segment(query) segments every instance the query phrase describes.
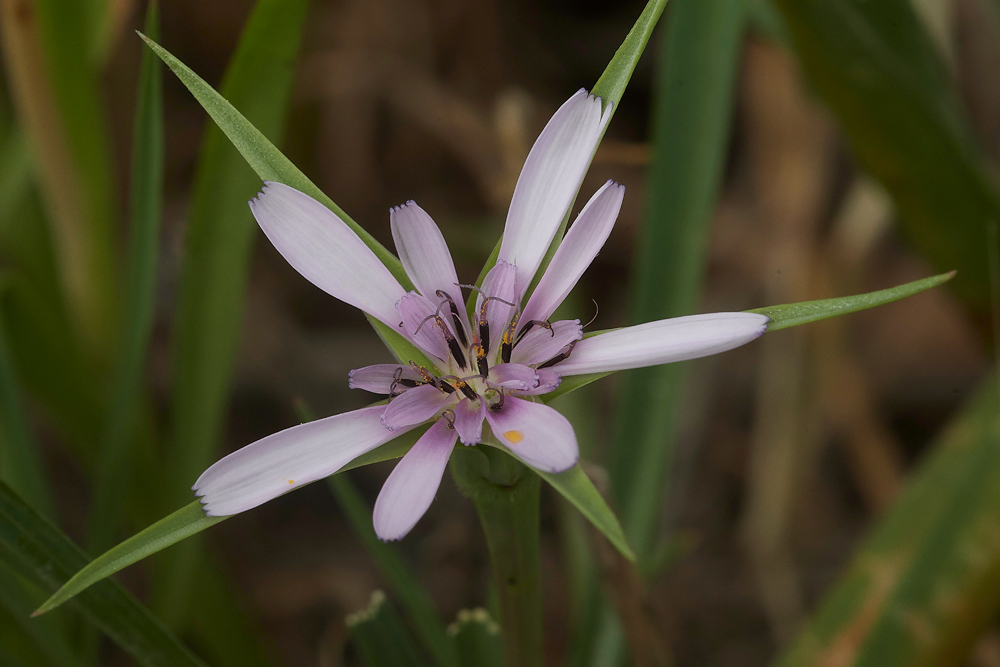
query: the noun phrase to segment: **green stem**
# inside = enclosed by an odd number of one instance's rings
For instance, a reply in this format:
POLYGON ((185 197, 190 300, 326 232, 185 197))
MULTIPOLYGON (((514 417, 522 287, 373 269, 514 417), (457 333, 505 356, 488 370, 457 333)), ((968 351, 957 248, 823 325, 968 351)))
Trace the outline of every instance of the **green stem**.
POLYGON ((539 508, 540 478, 508 454, 488 446, 480 446, 473 448, 458 448, 451 458, 451 470, 461 490, 473 500, 486 536, 500 606, 501 628, 504 643, 506 664, 511 667, 540 667, 543 663, 542 614, 539 547, 539 508))

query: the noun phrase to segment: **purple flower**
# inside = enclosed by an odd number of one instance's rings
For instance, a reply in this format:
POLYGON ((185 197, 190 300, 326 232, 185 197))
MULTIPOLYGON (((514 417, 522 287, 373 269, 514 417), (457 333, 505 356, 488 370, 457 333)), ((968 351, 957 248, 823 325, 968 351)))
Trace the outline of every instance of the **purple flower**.
POLYGON ((407 292, 364 242, 333 211, 306 195, 283 184, 268 182, 250 206, 264 233, 291 265, 313 284, 395 329, 426 354, 434 368, 414 363, 380 364, 354 370, 349 375, 349 386, 388 396, 389 402, 303 424, 264 438, 225 457, 202 474, 193 487, 209 515, 230 515, 255 507, 293 488, 328 476, 361 455, 418 426, 433 422, 390 474, 374 506, 374 525, 378 536, 387 541, 402 538, 424 514, 433 499, 456 441, 471 446, 483 441, 483 421, 489 425, 492 437, 527 465, 554 474, 572 467, 579 458, 574 431, 565 416, 533 398, 555 390, 565 376, 615 371, 696 358, 732 349, 763 335, 769 319, 752 313, 719 313, 662 320, 584 338, 579 320, 549 320, 606 241, 620 210, 625 188, 610 180, 594 194, 576 218, 534 290, 525 302, 526 292, 573 201, 610 116, 610 107, 602 112, 602 101, 580 90, 558 110, 537 139, 520 174, 511 203, 498 259, 478 289, 461 286, 446 242, 431 217, 412 201, 389 212, 392 234, 400 260, 417 291, 407 292), (463 289, 476 290, 474 316, 467 317, 463 289))

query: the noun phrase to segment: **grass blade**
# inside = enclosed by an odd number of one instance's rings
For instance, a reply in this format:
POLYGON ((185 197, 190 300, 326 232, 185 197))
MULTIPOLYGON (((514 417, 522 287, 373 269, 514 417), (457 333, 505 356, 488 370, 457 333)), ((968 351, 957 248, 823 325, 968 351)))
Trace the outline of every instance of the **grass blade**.
POLYGON ((942 271, 959 266, 961 273, 952 285, 955 291, 983 311, 989 307, 986 222, 1000 218, 1000 200, 954 94, 946 70, 908 0, 887 0, 877 3, 777 0, 776 4, 784 15, 804 70, 816 91, 836 114, 860 163, 885 186, 895 200, 908 237, 919 251, 942 271))
POLYGON ((772 319, 767 328, 769 332, 863 310, 893 302, 916 294, 948 282, 957 274, 954 270, 950 272, 911 282, 895 287, 859 295, 760 308, 749 311, 766 315, 772 319))
MULTIPOLYGON (((44 590, 53 590, 72 573, 87 564, 87 558, 69 539, 35 512, 6 485, 0 482, 0 561, 15 573, 44 590)), ((200 661, 181 644, 143 607, 119 585, 113 582, 102 582, 79 598, 76 605, 93 623, 144 665, 202 665, 200 661)))
POLYGON ((612 544, 624 557, 631 561, 635 561, 636 557, 617 518, 578 463, 574 467, 562 473, 554 474, 532 469, 580 511, 612 544))
MULTIPOLYGON (((153 326, 159 233, 162 211, 164 154, 162 94, 159 60, 152 54, 144 51, 141 65, 134 126, 130 196, 130 236, 122 330, 111 382, 112 401, 105 421, 88 541, 93 547, 105 547, 121 516, 118 506, 130 476, 127 468, 129 440, 136 426, 143 388, 143 369, 153 326)), ((153 35, 158 34, 158 9, 155 0, 147 9, 146 32, 153 35)))
POLYGON ((38 449, 29 433, 29 428, 23 416, 17 381, 13 369, 3 318, 0 316, 0 479, 44 516, 54 516, 52 499, 38 449))
MULTIPOLYGON (((104 553, 83 567, 64 584, 35 613, 45 613, 59 606, 94 584, 126 567, 225 520, 230 517, 207 517, 202 510, 200 502, 194 501, 176 511, 104 553)), ((341 469, 338 474, 362 466, 402 457, 413 445, 423 432, 418 428, 354 460, 341 469)))
POLYGON ((939 439, 902 494, 857 553, 840 581, 828 595, 814 618, 777 664, 787 667, 823 664, 832 661, 864 667, 943 667, 965 664, 972 644, 993 621, 1000 605, 1000 543, 993 538, 1000 518, 1000 414, 995 376, 939 439))
POLYGON ((104 117, 101 108, 98 77, 88 56, 88 36, 85 4, 75 0, 40 0, 31 4, 3 3, 3 20, 5 59, 21 121, 37 159, 41 186, 53 231, 52 238, 61 267, 62 285, 74 320, 92 357, 102 360, 115 329, 116 303, 113 238, 115 211, 111 162, 104 117))
MULTIPOLYGON (((637 239, 637 266, 633 275, 631 320, 643 322, 694 313, 699 297, 709 229, 728 144, 733 92, 742 37, 744 13, 743 0, 675 0, 659 65, 654 133, 655 159, 650 172, 645 222, 637 239)), ((664 478, 669 467, 685 365, 675 365, 632 371, 618 402, 610 466, 611 479, 629 540, 641 558, 650 552, 664 492, 664 478)))

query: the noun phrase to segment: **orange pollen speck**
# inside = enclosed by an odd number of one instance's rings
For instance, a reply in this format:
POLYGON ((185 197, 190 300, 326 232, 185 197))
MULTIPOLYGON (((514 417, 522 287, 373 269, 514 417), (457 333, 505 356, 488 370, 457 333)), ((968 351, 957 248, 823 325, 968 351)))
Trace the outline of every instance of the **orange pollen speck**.
POLYGON ((511 430, 503 433, 503 437, 512 444, 516 444, 520 442, 524 439, 524 434, 520 431, 515 430, 511 430))
POLYGON ((292 485, 295 483, 294 480, 288 480, 288 482, 291 486, 292 485))

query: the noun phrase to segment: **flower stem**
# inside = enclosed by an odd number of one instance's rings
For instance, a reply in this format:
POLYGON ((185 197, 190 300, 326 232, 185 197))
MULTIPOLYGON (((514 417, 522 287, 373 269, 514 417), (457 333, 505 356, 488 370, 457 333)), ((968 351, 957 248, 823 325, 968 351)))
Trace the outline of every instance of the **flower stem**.
POLYGON ((451 459, 451 470, 461 490, 473 500, 486 536, 500 607, 500 621, 505 650, 505 662, 510 667, 540 667, 543 663, 542 614, 539 547, 539 504, 540 478, 508 454, 488 446, 480 446, 473 448, 458 448, 451 459))

